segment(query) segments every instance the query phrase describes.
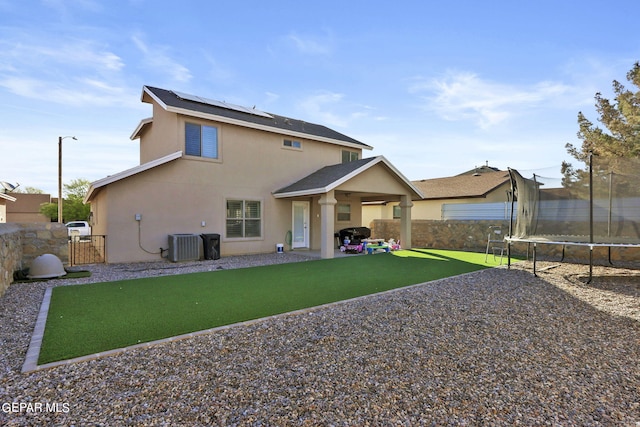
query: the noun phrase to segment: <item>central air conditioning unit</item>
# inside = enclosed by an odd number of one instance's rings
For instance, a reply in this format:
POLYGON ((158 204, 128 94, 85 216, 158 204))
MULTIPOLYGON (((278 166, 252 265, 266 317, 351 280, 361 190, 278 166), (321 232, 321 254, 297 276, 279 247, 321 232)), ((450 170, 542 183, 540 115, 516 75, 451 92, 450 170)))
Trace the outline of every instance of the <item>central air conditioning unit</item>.
POLYGON ((170 234, 168 237, 168 243, 169 247, 168 252, 168 259, 173 262, 196 260, 199 260, 200 256, 200 251, 201 241, 199 235, 193 234, 170 234))

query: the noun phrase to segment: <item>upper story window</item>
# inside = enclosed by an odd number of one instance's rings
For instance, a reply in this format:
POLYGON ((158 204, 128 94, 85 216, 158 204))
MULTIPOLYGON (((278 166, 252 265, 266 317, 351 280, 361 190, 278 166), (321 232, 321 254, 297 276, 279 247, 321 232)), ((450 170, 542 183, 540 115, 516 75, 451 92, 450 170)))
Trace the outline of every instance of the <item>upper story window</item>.
POLYGON ((359 160, 359 153, 354 151, 343 150, 342 153, 342 163, 347 163, 353 161, 359 160))
POLYGON ((289 148, 300 149, 302 148, 302 144, 300 141, 292 140, 285 139, 283 142, 283 147, 289 148))
POLYGON ((217 159, 219 154, 218 151, 218 130, 216 127, 186 122, 185 125, 185 153, 186 155, 217 159))

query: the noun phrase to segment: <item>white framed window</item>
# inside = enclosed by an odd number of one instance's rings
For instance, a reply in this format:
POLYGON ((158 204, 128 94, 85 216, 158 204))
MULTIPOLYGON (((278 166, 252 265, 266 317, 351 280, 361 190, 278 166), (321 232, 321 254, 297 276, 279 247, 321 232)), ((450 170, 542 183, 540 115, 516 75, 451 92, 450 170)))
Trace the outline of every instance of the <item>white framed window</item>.
POLYGON ((258 238, 262 237, 262 216, 261 201, 255 200, 228 199, 226 202, 226 238, 258 238))
POLYGON ((337 221, 350 221, 351 219, 351 205, 349 204, 337 204, 336 209, 337 217, 337 221))
POLYGON ((395 205, 394 207, 393 205, 393 219, 400 219, 401 217, 401 208, 399 205, 395 205))
POLYGON ((359 153, 354 151, 344 150, 342 150, 342 163, 347 163, 353 161, 359 160, 359 153))
POLYGON ((218 159, 219 155, 218 138, 218 131, 217 127, 186 122, 185 125, 185 154, 191 156, 203 157, 204 158, 218 159))
POLYGON ((298 150, 302 149, 302 144, 301 142, 296 140, 292 140, 284 139, 283 142, 283 147, 288 148, 298 149, 298 150))

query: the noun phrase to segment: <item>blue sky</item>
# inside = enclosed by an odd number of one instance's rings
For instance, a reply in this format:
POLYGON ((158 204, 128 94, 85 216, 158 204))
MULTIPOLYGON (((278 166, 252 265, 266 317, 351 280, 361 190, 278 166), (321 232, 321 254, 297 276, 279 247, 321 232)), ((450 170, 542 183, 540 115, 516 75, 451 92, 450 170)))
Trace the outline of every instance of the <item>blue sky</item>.
POLYGON ((0 0, 0 180, 38 188, 57 195, 57 137, 77 136, 63 141, 63 182, 78 178, 96 180, 139 164, 138 143, 129 137, 141 119, 151 116, 150 105, 139 102, 143 84, 246 105, 270 112, 325 125, 375 147, 364 156, 384 155, 410 180, 451 176, 488 162, 497 168, 538 169, 557 174, 562 160, 571 161, 564 144, 577 144, 577 114, 581 110, 595 123, 594 93, 601 92, 610 98, 613 79, 629 86, 625 75, 640 58, 640 34, 637 30, 640 2, 632 0, 588 1, 527 0, 461 1, 282 1, 22 0, 0 0))

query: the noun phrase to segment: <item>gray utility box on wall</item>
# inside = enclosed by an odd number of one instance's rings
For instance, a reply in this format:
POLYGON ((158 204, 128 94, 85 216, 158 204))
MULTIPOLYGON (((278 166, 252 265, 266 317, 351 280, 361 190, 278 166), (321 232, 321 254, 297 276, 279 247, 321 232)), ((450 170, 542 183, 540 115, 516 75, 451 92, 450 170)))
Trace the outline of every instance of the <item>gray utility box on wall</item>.
POLYGON ((168 238, 169 247, 168 252, 168 259, 173 262, 196 260, 200 260, 200 247, 199 236, 195 234, 170 234, 168 238))

